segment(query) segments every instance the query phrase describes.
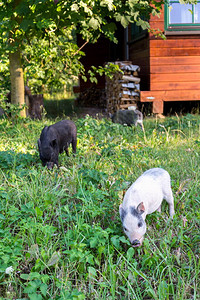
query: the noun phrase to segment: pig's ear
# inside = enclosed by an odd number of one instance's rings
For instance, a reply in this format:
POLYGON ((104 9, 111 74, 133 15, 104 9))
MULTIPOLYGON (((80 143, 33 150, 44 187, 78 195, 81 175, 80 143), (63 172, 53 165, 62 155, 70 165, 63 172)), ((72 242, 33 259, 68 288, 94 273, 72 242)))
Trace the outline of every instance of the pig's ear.
POLYGON ((55 139, 51 141, 50 144, 53 148, 54 147, 58 144, 57 143, 56 139, 55 139))
POLYGON ((145 208, 143 202, 141 202, 137 207, 137 211, 141 214, 143 214, 145 210, 145 208))
POLYGON ((119 207, 119 212, 122 223, 126 215, 126 212, 123 208, 121 203, 119 207))

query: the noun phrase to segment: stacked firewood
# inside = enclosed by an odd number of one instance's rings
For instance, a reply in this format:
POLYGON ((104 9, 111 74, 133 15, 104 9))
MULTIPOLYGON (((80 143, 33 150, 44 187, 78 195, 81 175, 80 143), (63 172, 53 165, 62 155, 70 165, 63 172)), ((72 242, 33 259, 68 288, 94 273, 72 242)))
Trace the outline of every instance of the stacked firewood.
POLYGON ((140 98, 140 82, 139 73, 140 69, 138 65, 134 65, 129 61, 118 61, 113 64, 118 64, 122 72, 115 72, 112 78, 106 77, 105 89, 106 93, 107 109, 108 113, 113 113, 120 109, 125 109, 131 106, 137 107, 137 104, 140 98))

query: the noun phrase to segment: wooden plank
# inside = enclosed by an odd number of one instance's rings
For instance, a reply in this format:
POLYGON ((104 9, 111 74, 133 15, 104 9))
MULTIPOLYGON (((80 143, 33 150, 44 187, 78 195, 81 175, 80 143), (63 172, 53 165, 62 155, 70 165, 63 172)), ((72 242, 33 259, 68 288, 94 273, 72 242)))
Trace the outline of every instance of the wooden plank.
POLYGON ((120 109, 125 108, 127 108, 136 104, 134 103, 130 104, 120 104, 120 109))
POLYGON ((154 66, 150 65, 150 72, 151 74, 156 73, 154 74, 159 74, 164 73, 162 74, 185 73, 192 73, 194 72, 199 73, 200 71, 200 65, 171 65, 170 64, 166 65, 154 66))
POLYGON ((178 37, 175 38, 177 39, 168 40, 170 39, 164 40, 157 40, 159 39, 151 40, 149 41, 151 49, 152 48, 188 48, 199 48, 200 46, 200 39, 181 39, 178 37))
POLYGON ((200 89, 198 90, 181 90, 161 91, 141 91, 140 94, 140 101, 143 102, 163 101, 200 101, 200 89))
POLYGON ((178 73, 160 74, 152 74, 150 75, 150 79, 152 83, 161 82, 159 83, 166 82, 200 82, 200 72, 198 73, 178 73))
POLYGON ((175 90, 184 90, 185 88, 193 90, 200 89, 200 79, 199 82, 165 82, 150 82, 150 90, 154 91, 158 90, 157 91, 161 90, 159 91, 166 90, 164 91, 175 90))
POLYGON ((197 47, 191 48, 193 47, 181 48, 151 48, 150 46, 150 56, 156 57, 165 56, 191 56, 200 56, 200 46, 199 48, 197 47))
POLYGON ((165 57, 161 56, 159 57, 151 57, 150 60, 151 65, 173 65, 200 65, 200 56, 181 56, 179 57, 175 56, 165 57))

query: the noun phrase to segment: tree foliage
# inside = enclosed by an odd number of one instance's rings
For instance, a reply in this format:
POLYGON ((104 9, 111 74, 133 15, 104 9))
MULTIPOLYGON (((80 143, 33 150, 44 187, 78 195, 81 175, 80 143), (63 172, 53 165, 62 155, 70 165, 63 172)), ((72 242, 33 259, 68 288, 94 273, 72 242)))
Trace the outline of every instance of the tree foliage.
POLYGON ((79 51, 76 55, 74 54, 78 51, 78 47, 74 41, 74 38, 71 34, 71 32, 66 30, 64 36, 57 36, 54 34, 52 34, 50 40, 45 38, 39 40, 36 38, 32 39, 31 43, 26 45, 25 49, 22 51, 22 55, 25 74, 25 80, 30 86, 34 87, 34 92, 41 92, 40 87, 44 90, 53 89, 54 86, 56 90, 57 89, 62 89, 64 85, 71 85, 78 77, 78 75, 84 72, 82 64, 78 61, 83 54, 83 52, 79 51))
MULTIPOLYGON (((83 73, 83 67, 80 63, 80 58, 83 52, 80 52, 75 39, 76 34, 80 34, 85 42, 95 43, 101 35, 109 38, 112 42, 117 42, 115 35, 116 27, 116 22, 120 22, 123 27, 127 27, 129 23, 135 22, 144 28, 149 28, 148 22, 150 14, 154 15, 158 15, 164 1, 136 0, 66 0, 2 0, 0 4, 0 56, 5 58, 9 53, 15 51, 16 49, 21 51, 23 60, 23 65, 25 72, 25 77, 42 86, 60 85, 64 82, 72 80, 78 74, 83 73)), ((0 65, 3 63, 1 58, 0 65)))
MULTIPOLYGON (((147 20, 150 13, 154 14, 158 13, 161 6, 162 1, 154 2, 152 6, 149 1, 127 0, 129 1, 101 0, 88 0, 74 1, 70 0, 66 1, 61 0, 57 1, 49 0, 12 0, 6 1, 0 1, 0 55, 5 57, 10 53, 20 48, 22 55, 25 78, 30 80, 31 85, 36 85, 36 91, 38 86, 48 87, 54 85, 59 88, 63 83, 70 82, 79 74, 83 73, 83 67, 80 63, 80 58, 83 52, 79 51, 75 38, 76 34, 80 34, 85 42, 96 42, 101 35, 103 35, 116 43, 115 33, 116 27, 115 22, 120 22, 125 28, 131 22, 137 22, 144 27, 148 27, 148 22, 143 21, 140 16, 145 16, 147 20)), ((0 64, 4 63, 1 59, 0 64)))
POLYGON ((76 1, 70 0, 66 1, 40 0, 30 0, 26 1, 22 0, 14 0, 4 1, 6 0, 0 2, 1 34, 1 42, 8 49, 8 44, 10 37, 10 33, 12 33, 12 39, 19 41, 20 47, 22 42, 25 38, 28 42, 33 38, 43 38, 53 32, 59 35, 63 33, 63 28, 68 28, 73 27, 74 30, 82 35, 84 39, 91 42, 96 40, 102 34, 114 40, 114 34, 116 27, 114 21, 118 21, 125 27, 131 22, 139 22, 144 26, 148 26, 148 23, 141 20, 141 16, 148 20, 150 14, 154 15, 158 13, 161 7, 162 1, 149 1, 130 0, 126 1, 122 0, 86 0, 76 1))

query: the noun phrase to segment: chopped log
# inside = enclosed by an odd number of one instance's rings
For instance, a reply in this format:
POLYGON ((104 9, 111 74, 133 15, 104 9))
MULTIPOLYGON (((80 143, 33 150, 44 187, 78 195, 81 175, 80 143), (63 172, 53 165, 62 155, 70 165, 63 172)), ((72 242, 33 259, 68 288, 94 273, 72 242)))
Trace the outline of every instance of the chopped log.
POLYGON ((122 79, 123 77, 123 80, 131 81, 137 83, 141 82, 140 81, 140 78, 133 76, 131 76, 123 75, 122 79))
MULTIPOLYGON (((120 107, 120 109, 127 109, 129 107, 133 106, 133 104, 121 104, 120 107)), ((137 103, 135 106, 137 107, 137 103)))

